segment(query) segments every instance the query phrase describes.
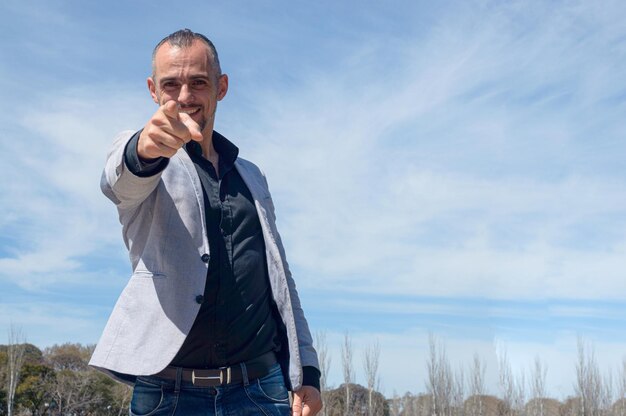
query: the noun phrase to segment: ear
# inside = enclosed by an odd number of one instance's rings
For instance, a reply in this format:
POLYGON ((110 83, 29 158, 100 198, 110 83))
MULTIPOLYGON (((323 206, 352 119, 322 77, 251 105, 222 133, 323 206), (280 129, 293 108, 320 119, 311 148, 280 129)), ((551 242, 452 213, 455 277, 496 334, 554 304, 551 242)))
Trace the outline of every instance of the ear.
POLYGON ((156 91, 156 85, 152 77, 148 77, 147 80, 147 85, 154 102, 159 105, 159 100, 156 91))
POLYGON ((226 94, 228 90, 228 76, 225 74, 223 74, 219 77, 218 82, 218 87, 217 96, 218 102, 222 100, 226 94))

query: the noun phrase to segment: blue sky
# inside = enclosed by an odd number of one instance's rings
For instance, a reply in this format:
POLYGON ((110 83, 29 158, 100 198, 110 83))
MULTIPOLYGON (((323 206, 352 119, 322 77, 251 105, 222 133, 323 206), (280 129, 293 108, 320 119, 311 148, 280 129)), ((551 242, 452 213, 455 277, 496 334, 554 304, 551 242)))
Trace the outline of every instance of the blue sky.
MULTIPOLYGON (((381 346, 381 385, 386 394, 423 391, 428 334, 434 333, 445 342, 453 364, 469 366, 474 351, 485 359, 490 392, 497 393, 497 355, 505 348, 516 372, 528 372, 536 355, 546 363, 549 392, 560 398, 572 393, 577 336, 594 344, 602 370, 617 369, 626 355, 626 168, 624 164, 626 123, 626 6, 621 2, 546 1, 338 2, 270 1, 186 2, 184 6, 168 2, 24 1, 5 0, 0 7, 0 89, 0 160, 4 173, 0 178, 0 328, 19 324, 30 341, 42 347, 61 342, 95 343, 130 272, 114 207, 99 192, 99 177, 107 149, 116 131, 140 128, 155 110, 145 85, 151 50, 163 36, 185 26, 209 36, 217 46, 224 71, 230 75, 230 91, 218 109, 216 128, 240 146, 242 156, 257 163, 267 172, 288 256, 313 331, 326 331, 332 356, 331 384, 341 384, 339 346, 344 333, 350 332, 358 361, 363 348, 378 339, 381 346)), ((364 382, 361 362, 356 362, 357 382, 364 382)))

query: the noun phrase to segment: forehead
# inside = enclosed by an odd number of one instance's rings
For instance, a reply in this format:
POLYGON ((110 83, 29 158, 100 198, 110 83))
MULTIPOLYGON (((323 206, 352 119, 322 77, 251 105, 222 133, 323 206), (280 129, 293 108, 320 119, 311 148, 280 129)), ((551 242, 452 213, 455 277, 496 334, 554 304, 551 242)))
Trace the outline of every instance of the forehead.
POLYGON ((182 72, 187 73, 187 72, 211 74, 213 72, 212 67, 212 56, 207 46, 203 43, 199 41, 195 41, 188 47, 182 48, 165 43, 157 51, 155 58, 155 72, 157 76, 166 74, 171 75, 175 75, 182 72))

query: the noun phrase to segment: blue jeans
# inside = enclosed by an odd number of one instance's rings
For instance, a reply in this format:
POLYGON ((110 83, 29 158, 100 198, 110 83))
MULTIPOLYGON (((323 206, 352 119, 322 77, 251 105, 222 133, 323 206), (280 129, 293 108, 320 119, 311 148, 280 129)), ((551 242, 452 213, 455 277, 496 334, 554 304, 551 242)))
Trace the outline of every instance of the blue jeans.
POLYGON ((188 382, 181 382, 178 393, 174 381, 165 380, 155 377, 138 377, 134 388, 130 406, 130 416, 171 416, 175 415, 186 416, 202 415, 213 416, 238 416, 247 415, 290 416, 290 409, 288 391, 285 386, 280 366, 276 363, 267 375, 261 378, 242 383, 216 387, 197 387, 188 382))

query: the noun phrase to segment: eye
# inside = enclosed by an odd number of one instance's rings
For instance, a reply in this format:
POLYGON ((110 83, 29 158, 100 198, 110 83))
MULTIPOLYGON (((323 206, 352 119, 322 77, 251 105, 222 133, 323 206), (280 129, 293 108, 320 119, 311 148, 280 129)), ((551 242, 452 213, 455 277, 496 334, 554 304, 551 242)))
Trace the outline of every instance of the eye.
POLYGON ((174 81, 166 81, 162 83, 162 88, 165 90, 171 90, 179 88, 179 86, 178 82, 174 81))
POLYGON ((208 86, 208 82, 206 80, 202 79, 194 79, 196 80, 192 80, 190 84, 192 88, 197 89, 202 89, 207 87, 208 86))

